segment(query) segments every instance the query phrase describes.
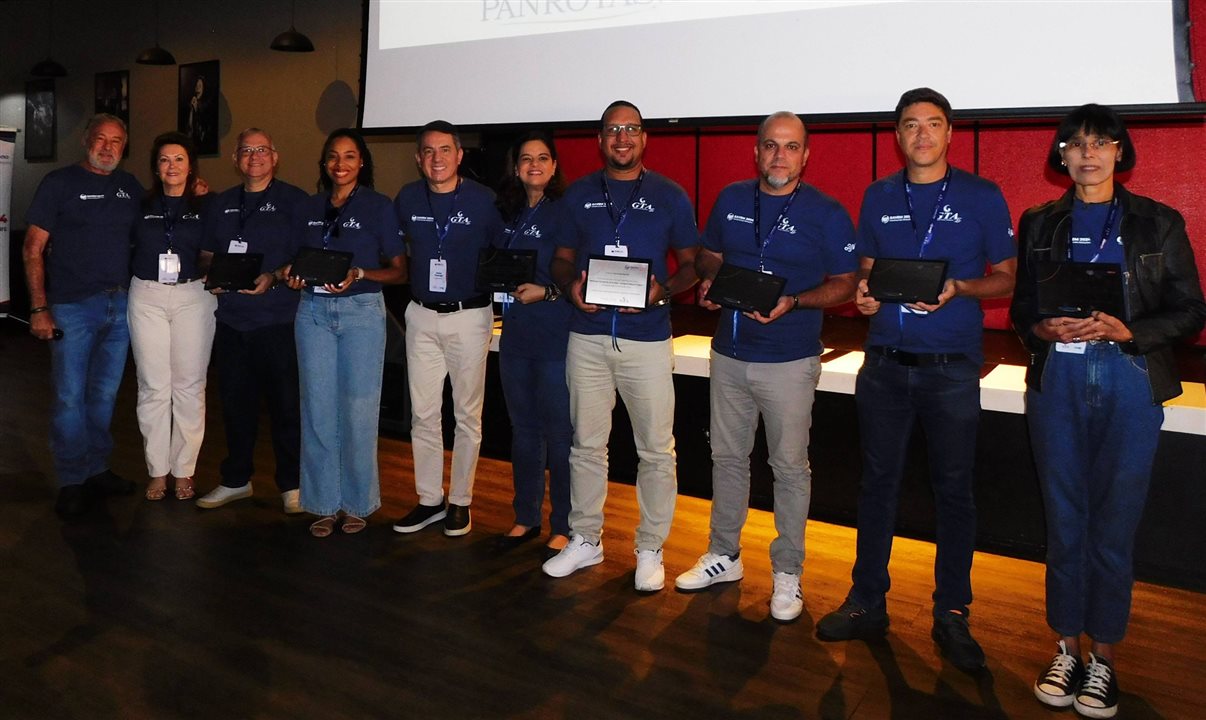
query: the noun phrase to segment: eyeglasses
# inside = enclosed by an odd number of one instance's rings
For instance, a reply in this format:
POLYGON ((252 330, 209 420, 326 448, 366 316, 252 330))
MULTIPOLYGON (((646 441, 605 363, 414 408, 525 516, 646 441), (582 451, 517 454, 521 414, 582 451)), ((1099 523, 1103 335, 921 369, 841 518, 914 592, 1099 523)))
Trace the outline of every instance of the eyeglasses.
POLYGON ((261 156, 265 156, 275 150, 273 148, 266 146, 245 146, 237 148, 237 154, 242 157, 261 156))
POLYGON ((603 134, 609 136, 619 136, 622 132, 632 136, 639 135, 642 131, 642 126, 638 124, 629 124, 627 125, 612 125, 604 126, 602 130, 603 134))
POLYGON ((1120 140, 1114 140, 1099 137, 1091 139, 1072 139, 1059 143, 1058 146, 1061 151, 1079 151, 1083 149, 1091 149, 1095 151, 1101 151, 1110 146, 1119 144, 1120 140))

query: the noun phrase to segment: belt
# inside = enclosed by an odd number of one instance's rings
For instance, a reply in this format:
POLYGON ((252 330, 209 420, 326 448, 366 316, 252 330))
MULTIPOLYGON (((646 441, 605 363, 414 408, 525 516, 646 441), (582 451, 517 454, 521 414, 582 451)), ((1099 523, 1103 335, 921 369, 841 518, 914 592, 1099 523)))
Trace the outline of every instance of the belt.
POLYGON ((426 302, 416 298, 412 298, 413 302, 421 306, 441 314, 455 312, 466 309, 482 308, 491 305, 491 297, 488 295, 482 295, 465 300, 456 302, 426 302))
POLYGON ((963 353, 914 353, 903 351, 893 347, 877 346, 868 346, 865 352, 893 360, 903 366, 933 366, 968 360, 968 356, 963 353))

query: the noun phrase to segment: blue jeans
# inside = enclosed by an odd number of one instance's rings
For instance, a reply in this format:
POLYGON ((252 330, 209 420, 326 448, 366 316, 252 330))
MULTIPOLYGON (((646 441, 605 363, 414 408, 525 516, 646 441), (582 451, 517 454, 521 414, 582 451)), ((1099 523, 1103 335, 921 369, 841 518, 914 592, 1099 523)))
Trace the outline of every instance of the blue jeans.
POLYGON ((512 357, 504 351, 500 356, 500 371, 503 390, 512 429, 511 457, 515 490, 513 505, 517 524, 532 527, 541 526, 541 512, 545 483, 544 477, 546 464, 549 470, 550 528, 552 534, 569 535, 570 485, 569 456, 572 438, 565 360, 541 360, 512 357))
POLYGON ((892 359, 869 353, 858 375, 855 394, 859 421, 863 466, 857 516, 857 552, 850 598, 863 607, 883 608, 890 583, 888 568, 896 521, 898 494, 914 423, 919 423, 925 437, 936 516, 936 545, 934 607, 935 616, 954 610, 966 613, 972 599, 970 575, 975 539, 976 515, 973 493, 974 468, 979 414, 979 364, 965 360, 929 366, 902 366, 892 359))
POLYGON ((59 486, 80 485, 87 478, 108 469, 113 443, 110 427, 116 396, 123 374, 129 346, 127 319, 127 294, 123 289, 98 293, 78 302, 54 304, 51 309, 55 323, 64 334, 61 340, 51 342, 52 377, 55 393, 51 414, 50 442, 59 486))
POLYGON ((1046 581, 1048 625, 1061 636, 1078 636, 1083 632, 1098 642, 1110 644, 1123 640, 1129 617, 1133 579, 1133 553, 1135 534, 1144 509, 1163 416, 1162 406, 1152 403, 1144 359, 1124 354, 1115 344, 1088 344, 1084 355, 1051 351, 1044 370, 1041 392, 1027 391, 1026 408, 1033 450, 1044 499, 1048 539, 1046 581))
POLYGON ((304 291, 299 304, 295 326, 300 382, 301 420, 300 502, 306 511, 325 516, 342 512, 364 518, 380 507, 377 447, 380 399, 385 347, 385 304, 380 292, 345 296, 316 296, 304 291))

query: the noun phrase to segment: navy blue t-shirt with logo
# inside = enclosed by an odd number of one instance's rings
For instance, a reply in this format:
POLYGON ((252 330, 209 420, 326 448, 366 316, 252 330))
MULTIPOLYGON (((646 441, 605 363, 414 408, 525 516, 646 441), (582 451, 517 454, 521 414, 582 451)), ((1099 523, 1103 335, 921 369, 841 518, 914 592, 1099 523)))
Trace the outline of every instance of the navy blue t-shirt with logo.
POLYGON ((457 190, 445 193, 429 192, 426 180, 421 179, 403 187, 393 202, 409 251, 411 292, 415 298, 426 303, 461 302, 482 295, 476 288, 476 271, 480 249, 489 245, 502 231, 502 221, 494 202, 495 196, 492 190, 470 179, 461 178, 457 190), (446 285, 443 292, 432 286, 432 260, 438 258, 446 261, 446 285), (440 236, 446 228, 447 232, 442 242, 440 236))
POLYGON ((134 176, 119 169, 107 175, 96 174, 77 164, 51 171, 40 183, 26 216, 26 221, 49 232, 50 238, 46 264, 46 283, 48 299, 51 304, 77 302, 103 290, 127 286, 130 276, 130 251, 131 229, 138 216, 144 189, 134 176))
MULTIPOLYGON (((723 255, 725 262, 751 270, 763 270, 785 278, 784 295, 797 294, 817 287, 829 276, 855 272, 859 266, 855 253, 854 226, 847 212, 837 201, 802 182, 794 200, 790 194, 778 196, 759 191, 759 211, 755 219, 754 196, 759 181, 748 180, 731 184, 722 191, 714 205, 702 238, 703 247, 723 255), (790 198, 791 204, 785 217, 780 215, 790 198), (761 237, 755 237, 756 218, 761 237)), ((765 326, 731 309, 722 309, 712 346, 716 352, 732 358, 753 362, 785 362, 819 355, 822 349, 820 337, 823 310, 802 308, 785 314, 765 326)))
MULTIPOLYGON (((526 305, 516 301, 505 305, 499 349, 510 356, 546 360, 563 360, 566 356, 570 317, 572 306, 564 296, 554 301, 537 301, 526 305)), ((544 286, 552 284, 549 269, 562 225, 560 215, 564 202, 546 200, 534 209, 526 209, 518 220, 503 227, 501 238, 495 245, 516 249, 535 249, 537 253, 535 283, 544 286)))
POLYGON ((1070 241, 1072 260, 1076 262, 1089 262, 1110 263, 1125 265, 1125 254, 1120 231, 1122 211, 1120 206, 1111 221, 1110 214, 1112 203, 1085 203, 1078 199, 1074 199, 1071 216, 1072 224, 1070 241), (1107 238, 1106 243, 1102 243, 1103 231, 1107 238), (1111 225, 1110 229, 1105 227, 1108 221, 1111 225))
MULTIPOLYGON (((874 183, 865 191, 857 232, 857 252, 868 258, 888 258, 948 260, 948 279, 973 279, 983 277, 989 264, 996 264, 1017 256, 1010 215, 999 187, 987 180, 952 167, 949 185, 937 214, 932 241, 923 251, 923 240, 934 213, 942 182, 911 185, 916 219, 911 223, 903 170, 874 183)), ((983 314, 978 298, 954 297, 935 313, 916 314, 901 304, 884 304, 871 318, 867 346, 889 346, 916 353, 963 353, 981 363, 983 314)))
MULTIPOLYGON (((384 267, 387 260, 405 254, 405 249, 396 218, 388 197, 367 187, 359 186, 355 193, 342 207, 338 217, 333 221, 330 236, 325 245, 325 249, 353 253, 352 266, 373 269, 384 267)), ((324 248, 325 227, 330 194, 320 193, 310 197, 301 209, 302 229, 300 245, 304 247, 324 248)), ((353 283, 346 291, 338 295, 324 294, 308 286, 305 291, 313 293, 318 297, 337 297, 381 291, 381 283, 368 280, 362 280, 353 283)))
POLYGON ((144 199, 141 215, 134 227, 131 269, 134 276, 144 280, 157 281, 159 277, 159 255, 170 250, 179 257, 179 270, 177 281, 181 283, 199 278, 198 259, 202 243, 204 224, 204 207, 207 203, 205 197, 195 198, 190 203, 182 197, 161 196, 144 199))
MULTIPOLYGON (((642 178, 624 181, 607 179, 607 193, 612 201, 609 205, 603 190, 604 171, 594 172, 573 183, 559 202, 563 205, 565 226, 557 241, 559 247, 574 248, 579 271, 587 270, 590 255, 607 255, 607 246, 616 246, 617 219, 622 211, 624 216, 619 228, 619 246, 626 248, 626 257, 651 260, 651 272, 659 282, 665 283, 668 277, 667 251, 696 247, 699 241, 692 205, 685 192, 674 182, 657 173, 645 170, 642 178)), ((605 309, 591 314, 574 309, 570 328, 572 332, 589 335, 611 335, 614 329, 616 337, 640 341, 667 340, 671 335, 668 306, 651 307, 640 313, 621 313, 613 309, 605 309)))
MULTIPOLYGON (((303 190, 279 180, 273 180, 266 190, 255 193, 244 193, 241 185, 229 189, 218 195, 209 205, 205 228, 203 250, 217 254, 239 251, 264 254, 262 271, 270 272, 292 261, 296 255, 300 237, 299 219, 302 207, 310 198, 303 190)), ((267 326, 292 323, 295 317, 299 295, 281 282, 261 295, 250 295, 234 292, 220 293, 216 319, 241 333, 267 326)))

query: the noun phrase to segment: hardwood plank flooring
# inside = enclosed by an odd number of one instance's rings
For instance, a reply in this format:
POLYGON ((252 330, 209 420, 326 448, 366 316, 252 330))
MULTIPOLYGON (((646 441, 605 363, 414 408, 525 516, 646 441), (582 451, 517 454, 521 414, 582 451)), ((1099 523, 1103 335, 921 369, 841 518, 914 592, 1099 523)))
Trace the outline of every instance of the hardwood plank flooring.
MULTIPOLYGON (((137 495, 112 500, 81 524, 64 525, 53 516, 54 483, 46 440, 48 393, 47 351, 12 323, 0 328, 0 718, 1048 718, 1073 714, 1048 712, 1034 700, 1030 683, 1053 649, 1043 618, 1043 566, 979 553, 973 569, 973 629, 989 656, 988 672, 972 678, 943 663, 929 637, 933 545, 898 538, 892 559, 891 632, 884 643, 820 643, 813 623, 845 597, 854 548, 853 529, 810 522, 804 580, 806 613, 797 623, 782 626, 769 619, 771 515, 753 510, 744 535, 745 580, 696 594, 637 595, 632 588, 632 543, 637 514, 633 487, 613 483, 608 497, 604 564, 558 581, 540 575, 539 543, 500 556, 492 551, 493 536, 511 525, 509 464, 484 458, 479 468, 472 534, 449 539, 433 528, 411 536, 396 535, 388 525, 415 502, 409 444, 384 437, 380 445, 383 506, 362 535, 312 539, 305 519, 284 516, 273 484, 268 438, 261 432, 255 498, 209 512, 172 499, 150 504, 137 495)), ((1203 595, 1139 583, 1130 633, 1118 654, 1123 696, 1120 718, 1205 718, 1203 595)), ((706 544, 709 504, 681 496, 665 554, 668 579, 690 566, 706 544)), ((134 382, 128 371, 115 416, 115 470, 141 480, 144 470, 133 408, 134 382)), ((208 437, 196 478, 201 493, 213 487, 224 446, 216 395, 211 390, 208 437)))

